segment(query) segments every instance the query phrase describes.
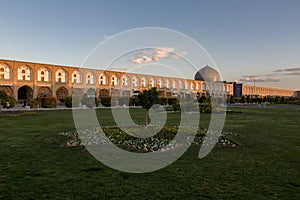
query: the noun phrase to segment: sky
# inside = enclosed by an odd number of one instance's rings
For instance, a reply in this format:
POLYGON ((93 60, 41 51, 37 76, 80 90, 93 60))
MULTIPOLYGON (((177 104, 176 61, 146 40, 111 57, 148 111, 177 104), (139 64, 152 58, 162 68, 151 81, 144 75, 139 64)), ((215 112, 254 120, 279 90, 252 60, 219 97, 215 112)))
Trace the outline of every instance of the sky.
MULTIPOLYGON (((229 0, 225 1, 217 0, 154 0, 150 1, 140 0, 78 1, 64 0, 53 0, 49 1, 43 0, 0 0, 1 9, 0 16, 0 59, 11 59, 71 66, 80 66, 92 49, 102 41, 111 36, 130 29, 145 27, 160 27, 174 30, 182 33, 192 38, 203 46, 215 63, 224 80, 243 82, 250 85, 257 85, 270 87, 300 90, 300 1, 295 0, 279 1, 275 0, 249 1, 229 0)), ((198 64, 199 69, 208 63, 198 64)))

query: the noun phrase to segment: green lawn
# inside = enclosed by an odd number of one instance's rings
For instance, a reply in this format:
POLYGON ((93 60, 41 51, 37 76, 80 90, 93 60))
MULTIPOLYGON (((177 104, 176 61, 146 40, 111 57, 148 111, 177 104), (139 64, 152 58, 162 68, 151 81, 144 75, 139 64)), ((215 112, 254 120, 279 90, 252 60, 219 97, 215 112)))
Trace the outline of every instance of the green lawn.
MULTIPOLYGON (((63 146, 67 138, 56 133, 75 130, 71 110, 51 111, 37 111, 21 113, 0 113, 0 199, 160 199, 296 199, 300 199, 300 146, 300 109, 278 109, 232 108, 231 110, 244 112, 228 114, 226 120, 224 130, 239 133, 230 137, 241 145, 236 148, 215 148, 206 158, 199 160, 198 155, 200 146, 192 145, 186 153, 177 161, 165 168, 155 172, 140 174, 129 174, 111 169, 93 158, 84 147, 69 147, 63 146)), ((114 125, 109 110, 97 110, 100 123, 104 125, 114 125)), ((144 115, 141 109, 135 109, 130 112, 136 122, 142 123, 144 115)), ((168 125, 178 125, 179 113, 168 114, 168 125)), ((201 114, 201 127, 208 127, 210 114, 201 114)))

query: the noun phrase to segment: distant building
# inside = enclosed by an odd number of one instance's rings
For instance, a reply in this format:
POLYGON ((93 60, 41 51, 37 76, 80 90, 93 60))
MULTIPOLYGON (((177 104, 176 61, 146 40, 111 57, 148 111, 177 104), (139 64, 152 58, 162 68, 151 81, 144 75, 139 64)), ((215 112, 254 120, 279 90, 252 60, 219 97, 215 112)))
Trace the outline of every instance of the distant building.
POLYGON ((294 93, 294 97, 296 97, 296 98, 300 99, 300 91, 295 91, 294 93))
POLYGON ((242 83, 238 83, 234 82, 233 84, 234 90, 233 96, 239 98, 241 98, 243 95, 243 84, 242 83))

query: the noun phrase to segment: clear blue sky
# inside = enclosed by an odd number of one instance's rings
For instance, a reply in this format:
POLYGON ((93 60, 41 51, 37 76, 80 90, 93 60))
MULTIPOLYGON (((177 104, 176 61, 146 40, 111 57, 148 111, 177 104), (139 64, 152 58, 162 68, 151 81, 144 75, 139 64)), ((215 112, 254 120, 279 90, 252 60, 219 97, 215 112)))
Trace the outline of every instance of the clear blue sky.
POLYGON ((300 89, 300 1, 279 1, 273 0, 267 1, 214 1, 154 0, 150 1, 136 0, 83 1, 59 0, 43 1, 25 0, 0 0, 1 9, 0 16, 0 58, 78 66, 92 49, 105 37, 133 28, 149 26, 170 28, 188 35, 200 43, 208 51, 223 75, 224 79, 230 81, 257 78, 257 85, 283 88, 300 89))

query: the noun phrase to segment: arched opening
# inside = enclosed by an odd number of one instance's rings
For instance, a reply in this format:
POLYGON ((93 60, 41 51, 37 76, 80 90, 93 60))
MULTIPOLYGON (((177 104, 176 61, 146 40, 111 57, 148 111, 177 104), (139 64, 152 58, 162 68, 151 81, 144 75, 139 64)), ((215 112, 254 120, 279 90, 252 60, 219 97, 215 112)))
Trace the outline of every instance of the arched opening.
POLYGON ((56 99, 62 102, 63 102, 66 97, 68 96, 68 92, 66 88, 62 86, 58 88, 56 92, 56 99))
POLYGON ((109 97, 109 91, 106 89, 101 89, 99 92, 99 98, 104 97, 109 97))
POLYGON ((29 66, 25 65, 27 66, 22 66, 19 68, 18 69, 18 80, 25 81, 31 81, 32 79, 32 70, 29 66))
POLYGON ((96 98, 96 93, 95 89, 91 88, 90 87, 86 93, 87 97, 92 98, 96 98))
POLYGON ((33 89, 30 87, 26 85, 27 86, 23 86, 18 89, 18 100, 32 100, 33 98, 33 89))
POLYGON ((119 82, 118 77, 117 75, 112 75, 111 80, 111 85, 114 86, 118 86, 118 80, 119 82))
POLYGON ((138 87, 139 85, 139 81, 137 77, 133 77, 132 80, 132 86, 134 87, 138 87))
POLYGON ((56 72, 56 82, 61 83, 66 83, 67 81, 67 73, 66 71, 62 69, 58 69, 56 72))
POLYGON ((82 97, 83 93, 82 89, 78 88, 74 88, 73 91, 73 95, 76 97, 82 97))
POLYGON ((74 71, 72 74, 72 83, 74 83, 78 84, 82 83, 82 75, 80 71, 74 71))
POLYGON ((38 69, 37 74, 37 81, 48 82, 50 81, 50 71, 49 69, 45 67, 42 67, 38 69))
POLYGON ((99 84, 102 85, 107 85, 107 76, 105 74, 101 74, 99 78, 99 84))
POLYGON ((86 84, 94 84, 97 82, 95 80, 97 79, 94 77, 96 77, 94 73, 90 72, 86 75, 86 84))
POLYGON ((122 78, 122 86, 129 86, 129 77, 126 75, 125 74, 122 78))
POLYGON ((5 72, 4 68, 0 68, 0 79, 4 79, 4 72, 5 72))
POLYGON ((130 97, 130 90, 126 90, 122 91, 122 96, 125 97, 130 97))
POLYGON ((50 88, 48 87, 40 87, 38 91, 38 97, 51 97, 52 96, 52 92, 50 88))
POLYGON ((144 76, 141 81, 142 83, 141 82, 142 87, 147 87, 148 85, 148 81, 144 76))

